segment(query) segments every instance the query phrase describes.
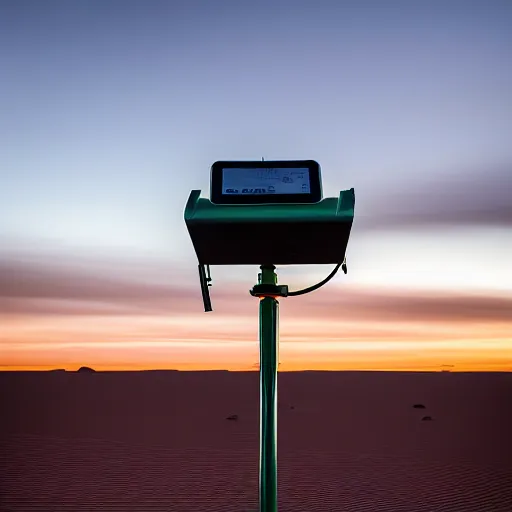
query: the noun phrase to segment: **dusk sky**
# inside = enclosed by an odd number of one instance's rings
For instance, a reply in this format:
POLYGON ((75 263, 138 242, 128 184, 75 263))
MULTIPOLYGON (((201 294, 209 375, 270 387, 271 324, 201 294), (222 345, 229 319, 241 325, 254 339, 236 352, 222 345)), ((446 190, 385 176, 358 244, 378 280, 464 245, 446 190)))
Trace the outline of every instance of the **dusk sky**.
MULTIPOLYGON (((252 369, 258 361, 258 301, 248 294, 258 275, 258 267, 212 267, 212 313, 204 313, 197 275, 197 260, 183 220, 184 207, 192 188, 209 195, 209 168, 215 160, 314 159, 322 166, 324 198, 354 186, 356 197, 355 218, 347 253, 348 275, 341 274, 311 295, 282 299, 280 353, 281 369, 395 369, 512 370, 512 4, 511 0, 350 1, 96 0, 56 1, 0 0, 0 368, 75 368, 82 365, 104 368, 252 369)), ((279 281, 293 290, 313 284, 327 275, 333 266, 278 268, 279 281)))

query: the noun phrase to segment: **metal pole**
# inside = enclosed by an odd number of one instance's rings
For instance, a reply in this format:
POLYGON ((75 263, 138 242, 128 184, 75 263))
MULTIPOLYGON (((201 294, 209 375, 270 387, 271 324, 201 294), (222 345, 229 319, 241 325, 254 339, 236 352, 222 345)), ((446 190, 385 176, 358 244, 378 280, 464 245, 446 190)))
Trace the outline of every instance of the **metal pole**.
MULTIPOLYGON (((277 380, 278 358, 278 322, 279 304, 275 297, 267 296, 260 299, 259 318, 260 325, 259 329, 260 339, 260 457, 259 480, 259 512, 277 512, 277 380)), ((260 284, 277 284, 277 277, 274 265, 262 265, 259 277, 260 284)))

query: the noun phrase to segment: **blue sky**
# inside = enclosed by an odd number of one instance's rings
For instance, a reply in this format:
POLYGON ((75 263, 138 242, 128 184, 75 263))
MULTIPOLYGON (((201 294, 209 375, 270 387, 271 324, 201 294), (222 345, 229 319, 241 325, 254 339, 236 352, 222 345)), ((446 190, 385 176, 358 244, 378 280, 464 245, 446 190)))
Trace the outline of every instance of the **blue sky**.
MULTIPOLYGON (((30 264, 67 265, 91 270, 103 266, 110 271, 152 282, 160 278, 182 283, 189 275, 195 291, 195 258, 182 217, 189 190, 197 188, 208 194, 210 164, 219 159, 314 159, 321 163, 326 197, 353 186, 356 191, 356 218, 348 255, 350 273, 344 282, 353 287, 511 294, 512 216, 509 194, 512 172, 512 3, 508 1, 259 1, 4 1, 0 2, 0 176, 0 257, 10 265, 30 264)), ((219 288, 237 279, 247 288, 253 284, 257 269, 215 269, 219 288)), ((281 269, 292 288, 323 276, 328 269, 281 269)))

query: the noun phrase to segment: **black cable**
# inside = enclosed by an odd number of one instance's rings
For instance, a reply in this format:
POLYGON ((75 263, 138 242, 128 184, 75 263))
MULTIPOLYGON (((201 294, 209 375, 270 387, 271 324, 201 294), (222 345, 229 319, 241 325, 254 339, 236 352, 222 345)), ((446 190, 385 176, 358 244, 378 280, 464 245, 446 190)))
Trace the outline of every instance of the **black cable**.
POLYGON ((316 290, 325 284, 335 276, 341 266, 345 274, 347 273, 346 259, 341 263, 337 264, 333 271, 322 281, 314 285, 304 289, 295 291, 289 291, 287 296, 296 296, 308 293, 316 290))

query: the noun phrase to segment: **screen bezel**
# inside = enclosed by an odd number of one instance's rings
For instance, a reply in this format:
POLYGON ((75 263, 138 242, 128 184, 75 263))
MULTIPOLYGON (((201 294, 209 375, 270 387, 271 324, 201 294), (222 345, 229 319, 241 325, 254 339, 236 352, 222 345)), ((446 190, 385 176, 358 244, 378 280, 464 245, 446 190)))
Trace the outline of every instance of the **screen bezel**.
POLYGON ((318 203, 322 198, 322 193, 320 167, 316 161, 312 160, 299 160, 295 161, 218 161, 213 164, 211 168, 210 197, 211 202, 215 204, 235 205, 276 204, 309 204, 318 203), (307 168, 309 172, 310 184, 310 193, 291 194, 239 195, 226 195, 222 194, 223 168, 255 168, 260 169, 269 167, 274 168, 307 168))

